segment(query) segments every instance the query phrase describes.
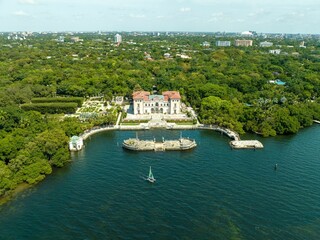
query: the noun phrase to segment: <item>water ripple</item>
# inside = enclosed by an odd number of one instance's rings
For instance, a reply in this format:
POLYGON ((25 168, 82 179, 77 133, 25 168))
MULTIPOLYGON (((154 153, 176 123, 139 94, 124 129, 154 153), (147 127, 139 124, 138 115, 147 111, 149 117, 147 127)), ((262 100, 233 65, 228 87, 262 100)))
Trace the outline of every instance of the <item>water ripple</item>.
MULTIPOLYGON (((40 184, 1 208, 0 222, 1 236, 5 239, 315 239, 319 236, 320 210, 320 154, 319 145, 320 127, 313 127, 303 131, 297 135, 262 139, 265 148, 257 151, 249 150, 239 151, 231 150, 228 144, 229 139, 214 132, 206 131, 186 131, 182 134, 196 139, 199 144, 193 151, 183 152, 135 152, 125 151, 117 145, 124 139, 135 136, 135 132, 108 132, 99 134, 91 138, 83 152, 73 154, 73 163, 68 167, 57 171, 40 184), (142 177, 148 174, 150 165, 157 180, 154 184, 147 183, 142 177), (274 168, 276 162, 279 166, 275 172, 274 168)), ((173 131, 139 131, 139 138, 160 139, 163 135, 168 139, 178 138, 181 132, 173 131)))

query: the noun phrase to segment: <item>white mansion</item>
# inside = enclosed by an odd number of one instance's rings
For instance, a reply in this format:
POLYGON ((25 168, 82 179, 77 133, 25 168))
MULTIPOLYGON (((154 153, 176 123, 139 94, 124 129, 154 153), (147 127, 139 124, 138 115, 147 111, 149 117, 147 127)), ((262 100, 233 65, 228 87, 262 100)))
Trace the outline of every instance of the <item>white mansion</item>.
POLYGON ((162 95, 150 95, 150 92, 142 91, 138 91, 133 93, 133 106, 134 114, 148 114, 153 113, 176 114, 180 114, 181 104, 181 98, 179 92, 175 91, 167 91, 162 93, 162 95))

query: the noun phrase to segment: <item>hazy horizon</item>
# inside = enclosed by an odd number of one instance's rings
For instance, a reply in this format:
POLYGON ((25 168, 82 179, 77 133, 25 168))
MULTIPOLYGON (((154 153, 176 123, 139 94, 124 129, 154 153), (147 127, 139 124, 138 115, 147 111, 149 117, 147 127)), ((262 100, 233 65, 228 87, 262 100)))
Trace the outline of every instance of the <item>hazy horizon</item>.
POLYGON ((285 0, 279 1, 273 0, 258 2, 251 0, 227 0, 222 2, 217 0, 178 0, 174 1, 164 0, 138 0, 134 1, 126 0, 115 1, 93 0, 71 0, 67 1, 61 0, 0 0, 0 32, 28 31, 37 32, 92 32, 96 31, 139 32, 241 32, 251 30, 260 33, 315 34, 320 34, 317 24, 320 20, 320 2, 315 0, 301 0, 293 1, 285 0))

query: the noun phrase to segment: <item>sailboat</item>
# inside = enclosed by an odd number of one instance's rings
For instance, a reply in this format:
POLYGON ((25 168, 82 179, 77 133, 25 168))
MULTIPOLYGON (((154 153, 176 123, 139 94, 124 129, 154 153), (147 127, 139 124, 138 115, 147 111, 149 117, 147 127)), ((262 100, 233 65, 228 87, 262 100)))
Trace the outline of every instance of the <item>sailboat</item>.
POLYGON ((152 183, 154 183, 156 180, 153 175, 152 173, 151 166, 150 166, 148 178, 147 176, 146 180, 152 183))

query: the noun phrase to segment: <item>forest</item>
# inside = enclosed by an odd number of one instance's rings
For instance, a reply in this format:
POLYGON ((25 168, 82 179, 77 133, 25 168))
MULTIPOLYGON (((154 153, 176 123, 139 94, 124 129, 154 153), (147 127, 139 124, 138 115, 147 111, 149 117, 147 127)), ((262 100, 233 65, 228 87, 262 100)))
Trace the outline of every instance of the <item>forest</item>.
POLYGON ((37 99, 56 99, 61 97, 83 99, 92 96, 103 96, 107 102, 114 96, 124 96, 130 99, 133 91, 137 86, 147 91, 156 89, 160 93, 166 90, 176 90, 180 92, 183 102, 195 109, 198 114, 200 122, 204 124, 214 124, 232 129, 240 133, 253 132, 266 137, 281 134, 295 134, 302 128, 312 125, 314 120, 320 120, 320 36, 275 37, 255 36, 251 47, 216 47, 215 42, 219 40, 227 40, 233 42, 242 36, 216 36, 212 34, 163 34, 159 35, 145 34, 121 33, 123 41, 120 45, 114 43, 114 33, 50 33, 40 34, 0 33, 0 196, 5 195, 21 183, 33 184, 41 180, 56 167, 62 167, 71 160, 68 148, 69 138, 97 125, 114 123, 116 116, 90 120, 84 122, 74 118, 63 118, 63 111, 71 111, 78 105, 74 102, 66 103, 66 110, 57 102, 43 103, 37 99), (260 47, 259 42, 268 41, 273 43, 273 47, 260 47), (270 54, 269 49, 281 49, 281 54, 270 54), (286 84, 280 86, 273 82, 278 79, 286 84), (54 111, 46 111, 48 107, 54 106, 54 111), (211 46, 202 46, 206 40, 211 46), (64 41, 59 40, 59 36, 64 36, 64 41), (81 41, 73 40, 76 35, 81 41), (303 40, 306 47, 300 47, 303 40))

